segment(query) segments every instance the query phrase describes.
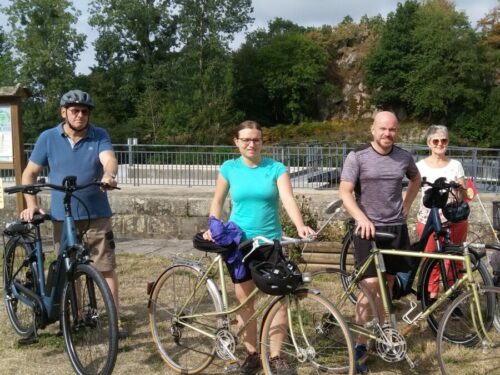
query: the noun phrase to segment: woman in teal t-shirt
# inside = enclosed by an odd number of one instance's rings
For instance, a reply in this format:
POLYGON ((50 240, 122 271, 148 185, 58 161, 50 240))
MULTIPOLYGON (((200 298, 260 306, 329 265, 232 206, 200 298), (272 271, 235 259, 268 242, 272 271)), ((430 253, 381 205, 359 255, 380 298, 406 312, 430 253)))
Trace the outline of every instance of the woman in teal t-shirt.
MULTIPOLYGON (((239 149, 241 156, 236 159, 227 161, 221 166, 209 215, 220 219, 223 205, 229 191, 233 205, 229 220, 237 224, 243 230, 243 240, 261 236, 271 239, 281 239, 282 230, 279 218, 279 198, 287 213, 297 229, 299 236, 303 238, 315 234, 314 230, 304 224, 302 216, 294 198, 290 178, 285 166, 281 163, 269 158, 261 157, 262 141, 262 133, 260 125, 253 121, 245 121, 238 126, 234 143, 239 149)), ((244 340, 244 344, 248 353, 247 358, 239 367, 239 371, 244 374, 253 374, 260 369, 260 358, 257 352, 257 322, 253 321, 247 328, 244 340)), ((254 283, 251 279, 250 272, 247 268, 246 277, 239 281, 231 274, 235 287, 236 298, 240 303, 245 300, 255 287, 254 283)), ((253 305, 248 305, 238 314, 238 321, 240 325, 251 317, 254 311, 253 305)), ((283 314, 273 325, 286 324, 286 310, 283 309, 283 314)), ((206 240, 213 240, 209 229, 203 235, 206 240)), ((279 362, 279 352, 270 354, 279 362)))

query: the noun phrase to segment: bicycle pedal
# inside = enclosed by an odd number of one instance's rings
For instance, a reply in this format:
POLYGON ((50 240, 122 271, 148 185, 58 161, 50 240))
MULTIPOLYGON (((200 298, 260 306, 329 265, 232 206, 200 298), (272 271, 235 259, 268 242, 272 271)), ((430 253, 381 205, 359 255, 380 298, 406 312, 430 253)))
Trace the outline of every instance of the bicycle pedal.
POLYGON ((238 360, 236 359, 234 360, 229 360, 225 361, 223 373, 226 374, 233 374, 240 373, 241 366, 240 365, 238 360))

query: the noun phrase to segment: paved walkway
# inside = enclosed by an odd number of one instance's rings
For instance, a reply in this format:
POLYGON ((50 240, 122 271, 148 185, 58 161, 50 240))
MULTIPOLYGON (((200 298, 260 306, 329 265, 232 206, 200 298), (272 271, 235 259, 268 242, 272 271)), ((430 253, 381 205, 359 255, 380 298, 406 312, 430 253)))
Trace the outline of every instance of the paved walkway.
POLYGON ((185 254, 199 252, 193 248, 191 240, 165 239, 117 239, 116 244, 116 249, 117 253, 125 253, 171 257, 172 255, 185 254))

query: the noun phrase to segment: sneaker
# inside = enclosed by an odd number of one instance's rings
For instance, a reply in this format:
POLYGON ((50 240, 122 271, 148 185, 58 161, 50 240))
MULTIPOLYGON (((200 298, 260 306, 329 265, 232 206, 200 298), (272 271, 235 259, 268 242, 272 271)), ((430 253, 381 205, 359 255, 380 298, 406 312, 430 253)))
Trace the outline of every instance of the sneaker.
POLYGON ((282 357, 276 356, 278 357, 274 357, 270 358, 270 365, 271 371, 273 375, 293 375, 296 373, 282 357))
POLYGON ((260 356, 257 352, 248 354, 246 358, 243 363, 235 363, 227 366, 225 370, 225 374, 237 374, 252 375, 258 372, 261 368, 260 356))
POLYGON ((248 354, 244 362, 241 366, 240 369, 240 373, 246 375, 252 375, 256 373, 261 369, 261 365, 260 356, 258 353, 251 353, 253 354, 248 354))
POLYGON ((118 339, 121 340, 128 338, 130 335, 128 331, 128 330, 125 329, 123 322, 119 319, 118 322, 118 339))
POLYGON ((368 372, 368 367, 365 362, 366 362, 368 356, 367 349, 366 345, 361 344, 357 344, 355 348, 355 359, 356 363, 357 373, 364 374, 368 372))
POLYGON ((23 346, 35 344, 39 342, 38 337, 34 334, 29 335, 31 336, 25 337, 24 337, 18 340, 18 344, 19 346, 23 346))

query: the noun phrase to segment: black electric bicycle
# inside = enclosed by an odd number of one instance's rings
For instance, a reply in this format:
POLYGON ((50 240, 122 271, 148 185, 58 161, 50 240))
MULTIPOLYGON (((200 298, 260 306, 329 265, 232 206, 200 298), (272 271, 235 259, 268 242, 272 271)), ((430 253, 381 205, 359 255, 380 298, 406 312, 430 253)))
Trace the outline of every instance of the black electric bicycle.
POLYGON ((35 195, 46 188, 64 192, 64 205, 65 215, 58 257, 48 266, 48 274, 45 278, 44 264, 45 258, 43 251, 40 226, 44 221, 52 219, 50 215, 36 214, 31 222, 20 220, 7 224, 3 234, 5 247, 3 272, 4 282, 4 300, 9 320, 17 334, 24 338, 31 338, 37 342, 37 331, 52 323, 60 321, 65 347, 72 366, 77 374, 86 375, 103 375, 111 373, 116 362, 118 342, 117 314, 112 295, 103 275, 92 266, 88 250, 77 233, 70 203, 74 192, 93 186, 106 186, 99 181, 77 186, 75 176, 67 176, 60 185, 41 182, 30 185, 22 185, 5 188, 6 194, 20 193, 35 195), (5 245, 5 237, 9 238, 5 245))

